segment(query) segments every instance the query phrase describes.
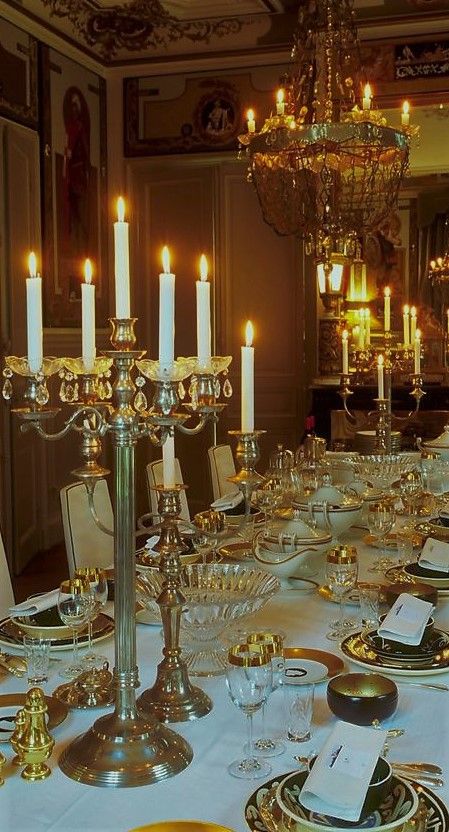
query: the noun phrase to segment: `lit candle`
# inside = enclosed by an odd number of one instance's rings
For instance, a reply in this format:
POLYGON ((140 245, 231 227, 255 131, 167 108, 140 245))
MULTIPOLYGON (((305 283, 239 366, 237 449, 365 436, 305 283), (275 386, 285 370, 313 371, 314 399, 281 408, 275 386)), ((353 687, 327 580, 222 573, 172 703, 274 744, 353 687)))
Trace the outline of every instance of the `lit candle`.
POLYGON ((28 260, 29 276, 26 280, 27 318, 27 342, 28 362, 30 373, 35 374, 41 370, 43 359, 43 338, 42 315, 42 280, 37 271, 36 255, 31 251, 28 260))
POLYGON ((248 133, 255 133, 255 123, 254 112, 251 108, 247 112, 247 125, 248 133))
POLYGON ((421 364, 421 333, 419 329, 417 329, 414 341, 414 371, 416 375, 420 374, 421 364))
POLYGON ((96 355, 95 338, 95 287, 92 283, 92 265, 90 259, 86 259, 84 265, 84 281, 81 286, 82 312, 82 357, 85 371, 89 372, 93 369, 96 355))
POLYGON ((366 269, 366 264, 362 262, 361 271, 361 300, 365 302, 367 301, 367 292, 366 269))
POLYGON ((401 125, 404 127, 408 127, 410 122, 410 105, 408 101, 404 101, 403 103, 401 117, 401 125))
POLYGON ((355 301, 355 267, 354 263, 351 263, 350 270, 350 279, 349 284, 348 301, 355 301))
POLYGON ((175 275, 170 272, 170 260, 168 247, 164 246, 162 253, 163 272, 159 276, 159 361, 162 369, 167 369, 173 364, 174 358, 174 332, 175 322, 174 318, 175 310, 175 275))
POLYGON ((390 310, 391 292, 390 287, 386 287, 384 291, 384 328, 385 332, 390 331, 390 310))
POLYGON ((282 116, 284 115, 285 107, 284 94, 284 90, 280 88, 277 92, 277 96, 276 109, 277 115, 282 116))
POLYGON ((165 489, 174 487, 175 483, 175 460, 174 439, 174 435, 168 435, 162 447, 163 469, 163 484, 165 489))
POLYGON ((129 227, 128 223, 124 221, 125 209, 124 199, 120 196, 117 200, 117 220, 114 224, 115 275, 116 318, 121 319, 125 319, 130 317, 130 291, 129 268, 129 227))
POLYGON ((403 310, 403 336, 404 346, 410 346, 410 309, 408 305, 404 305, 403 310))
POLYGON ((378 398, 383 400, 384 396, 384 358, 382 354, 378 356, 377 363, 378 388, 378 398))
POLYGON ((245 333, 246 345, 241 347, 241 431, 244 433, 250 433, 254 431, 254 348, 252 347, 253 333, 253 327, 251 321, 247 321, 245 333))
POLYGON ((365 342, 366 346, 370 346, 371 335, 370 326, 370 309, 366 307, 365 312, 365 342))
POLYGON ((343 375, 349 375, 349 361, 348 346, 348 342, 349 334, 347 330, 342 331, 342 371, 343 375))
POLYGON ((410 340, 412 344, 414 343, 417 330, 417 312, 416 307, 412 306, 410 310, 410 340))
POLYGON ((208 275, 208 266, 207 259, 203 253, 200 259, 200 280, 196 281, 197 324, 197 343, 198 363, 201 368, 206 368, 210 365, 211 357, 211 334, 210 311, 210 284, 207 279, 208 275))
POLYGON ((371 87, 369 83, 367 83, 364 88, 364 92, 362 102, 362 106, 364 111, 368 111, 371 109, 372 95, 371 87))
POLYGON ((354 342, 358 340, 360 330, 360 326, 358 324, 352 328, 352 337, 354 342))
POLYGON ((360 317, 360 322, 358 338, 358 348, 362 350, 365 348, 365 310, 361 308, 359 313, 360 317))

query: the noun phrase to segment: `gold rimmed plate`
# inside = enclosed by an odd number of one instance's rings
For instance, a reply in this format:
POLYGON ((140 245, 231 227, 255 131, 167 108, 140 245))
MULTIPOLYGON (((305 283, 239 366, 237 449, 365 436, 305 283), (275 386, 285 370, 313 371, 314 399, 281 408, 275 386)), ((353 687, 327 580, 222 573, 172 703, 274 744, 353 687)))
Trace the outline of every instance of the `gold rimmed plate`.
POLYGON ((449 590, 449 573, 443 573, 437 570, 425 568, 418 562, 404 565, 404 573, 416 580, 425 583, 438 589, 449 590))
POLYGON ((398 534, 394 532, 391 532, 386 535, 384 540, 377 537, 371 534, 368 534, 363 537, 363 542, 369 546, 378 549, 385 549, 386 551, 397 552, 397 541, 406 537, 411 539, 414 550, 422 547, 422 536, 416 532, 406 535, 398 534))
POLYGON ((216 550, 223 560, 227 561, 228 560, 240 562, 254 561, 254 554, 251 542, 243 541, 235 541, 221 546, 216 550))
POLYGON ((439 597, 449 597, 449 584, 446 589, 439 584, 437 586, 426 578, 413 575, 410 571, 406 571, 405 565, 400 567, 392 567, 385 572, 385 576, 388 581, 393 584, 398 583, 404 584, 404 591, 407 591, 407 585, 411 586, 416 583, 432 586, 437 589, 439 597))
POLYGON ((365 643, 361 636, 361 632, 357 632, 346 637, 341 643, 340 648, 345 656, 356 665, 373 669, 392 675, 421 676, 442 674, 449 672, 449 649, 443 650, 434 656, 430 657, 428 661, 418 665, 395 660, 391 657, 387 658, 382 657, 365 643))
MULTIPOLYGON (((23 646, 22 642, 25 632, 17 621, 10 618, 6 618, 0 621, 0 644, 9 647, 13 647, 19 650, 23 650, 23 646)), ((114 620, 108 615, 101 613, 94 620, 92 626, 92 643, 96 643, 105 639, 112 635, 114 631, 114 620)), ((51 639, 51 650, 66 650, 71 648, 72 644, 72 636, 68 638, 56 639, 51 639)), ((78 638, 79 646, 87 645, 88 641, 87 633, 83 633, 78 638)))
POLYGON ((128 832, 234 832, 230 828, 221 826, 211 822, 196 820, 168 820, 166 821, 161 821, 133 828, 128 832))
POLYGON ((337 655, 320 650, 311 648, 295 647, 284 647, 283 652, 284 657, 287 666, 297 665, 304 670, 304 684, 308 681, 312 681, 316 683, 323 681, 327 681, 331 678, 343 672, 345 668, 343 660, 337 655))
MULTIPOLYGON (((67 706, 51 696, 45 696, 45 700, 48 708, 47 715, 47 726, 50 731, 62 723, 66 718, 69 710, 67 706)), ((26 697, 26 693, 0 694, 0 717, 13 717, 20 708, 24 706, 26 697)), ((6 721, 1 722, 0 742, 8 742, 14 730, 15 722, 10 723, 6 721), (10 731, 6 730, 11 727, 10 731)))
POLYGON ((379 656, 383 659, 389 659, 398 663, 421 664, 426 663, 434 656, 440 653, 444 650, 449 652, 449 634, 436 628, 434 628, 428 639, 422 647, 415 648, 415 652, 407 652, 407 645, 387 640, 378 634, 376 629, 361 631, 361 640, 379 656))

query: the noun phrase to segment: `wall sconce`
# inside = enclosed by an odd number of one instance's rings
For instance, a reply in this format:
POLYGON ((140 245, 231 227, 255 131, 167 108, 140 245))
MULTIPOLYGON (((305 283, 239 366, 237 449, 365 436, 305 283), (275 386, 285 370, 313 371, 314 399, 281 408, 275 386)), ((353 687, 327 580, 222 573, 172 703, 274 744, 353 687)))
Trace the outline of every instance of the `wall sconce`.
POLYGON ((328 261, 324 263, 317 263, 317 276, 319 292, 322 301, 327 314, 339 317, 341 300, 344 296, 344 267, 348 263, 348 259, 342 254, 338 253, 332 253, 328 261))

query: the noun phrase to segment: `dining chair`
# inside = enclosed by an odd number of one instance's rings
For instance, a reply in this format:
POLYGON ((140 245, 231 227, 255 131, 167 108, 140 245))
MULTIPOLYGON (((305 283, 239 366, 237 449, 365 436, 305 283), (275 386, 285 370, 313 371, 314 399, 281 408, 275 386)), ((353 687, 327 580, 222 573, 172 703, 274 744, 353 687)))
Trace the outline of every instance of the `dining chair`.
POLYGON ((4 546, 2 536, 0 530, 0 618, 6 617, 9 613, 9 608, 15 604, 15 600, 14 593, 4 546))
MULTIPOLYGON (((152 513, 157 515, 158 509, 158 495, 154 488, 157 485, 163 484, 163 461, 160 459, 147 464, 146 469, 147 482, 149 501, 152 513)), ((180 493, 180 498, 181 508, 180 519, 189 522, 191 521, 189 508, 186 493, 183 489, 180 493)), ((175 457, 175 479, 177 483, 183 483, 183 479, 179 459, 175 457)))
POLYGON ((239 489, 235 483, 229 482, 228 478, 236 475, 236 470, 232 450, 230 444, 222 444, 213 446, 208 449, 208 455, 214 501, 226 495, 237 493, 239 489))
MULTIPOLYGON (((76 482, 60 489, 60 497, 63 526, 69 573, 71 578, 77 568, 85 566, 96 566, 107 568, 113 564, 114 556, 114 538, 99 528, 92 516, 89 505, 87 493, 84 483, 76 482)), ((113 529, 114 523, 112 505, 106 480, 100 479, 96 485, 94 493, 94 506, 100 522, 108 529, 113 529)))

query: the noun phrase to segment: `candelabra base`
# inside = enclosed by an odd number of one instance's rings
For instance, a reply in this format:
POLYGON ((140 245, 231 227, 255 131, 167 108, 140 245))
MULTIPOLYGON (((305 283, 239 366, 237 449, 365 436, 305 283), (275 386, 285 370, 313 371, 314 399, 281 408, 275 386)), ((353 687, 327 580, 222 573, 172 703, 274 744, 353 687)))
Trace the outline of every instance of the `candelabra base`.
POLYGON ((175 666, 165 659, 158 666, 156 682, 153 687, 143 692, 138 700, 138 705, 142 710, 155 716, 162 722, 184 722, 200 718, 208 714, 213 708, 212 699, 201 689, 192 685, 189 679, 186 662, 178 659, 175 666))
POLYGON ((76 738, 63 752, 59 760, 59 765, 64 774, 72 779, 85 784, 102 787, 131 787, 152 784, 175 775, 185 769, 193 759, 193 752, 189 744, 181 737, 160 723, 150 715, 138 712, 136 719, 121 719, 115 712, 99 718, 86 733, 76 738))

